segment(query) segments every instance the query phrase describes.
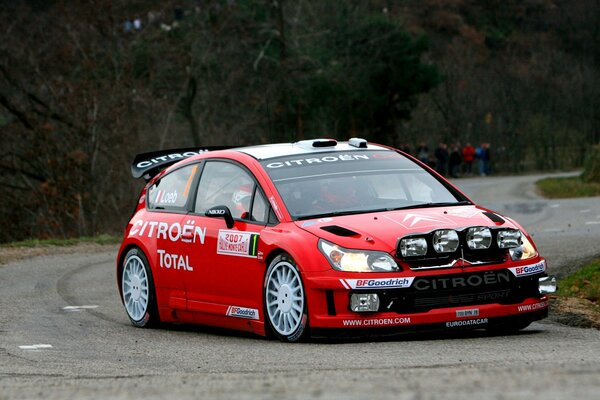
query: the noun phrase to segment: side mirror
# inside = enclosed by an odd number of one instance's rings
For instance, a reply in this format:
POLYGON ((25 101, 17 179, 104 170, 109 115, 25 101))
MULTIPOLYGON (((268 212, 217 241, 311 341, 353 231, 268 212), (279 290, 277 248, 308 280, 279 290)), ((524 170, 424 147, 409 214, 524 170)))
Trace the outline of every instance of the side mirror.
POLYGON ((222 205, 220 206, 216 206, 209 209, 205 212, 205 216, 213 218, 224 218, 226 223, 227 228, 232 228, 234 225, 234 221, 230 209, 226 206, 222 205))

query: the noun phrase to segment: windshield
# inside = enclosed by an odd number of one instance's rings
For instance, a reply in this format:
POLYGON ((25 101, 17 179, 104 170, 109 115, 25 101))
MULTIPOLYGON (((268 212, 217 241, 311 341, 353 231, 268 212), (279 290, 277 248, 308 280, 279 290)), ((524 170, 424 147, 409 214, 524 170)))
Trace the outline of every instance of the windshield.
POLYGON ((442 205, 471 204, 453 192, 416 163, 396 152, 389 150, 371 151, 323 152, 313 154, 280 157, 262 161, 262 165, 270 176, 293 218, 298 219, 408 208, 442 205))

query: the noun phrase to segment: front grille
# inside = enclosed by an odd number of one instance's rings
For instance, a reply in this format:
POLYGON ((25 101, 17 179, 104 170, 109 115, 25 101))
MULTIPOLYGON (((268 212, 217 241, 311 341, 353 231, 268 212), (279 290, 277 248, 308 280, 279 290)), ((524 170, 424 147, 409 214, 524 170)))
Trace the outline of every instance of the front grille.
POLYGON ((499 303, 500 304, 517 304, 530 297, 539 297, 538 282, 538 276, 516 278, 507 269, 474 273, 468 273, 415 278, 411 287, 402 289, 376 290, 380 298, 380 311, 393 311, 404 314, 423 312, 439 308, 499 303))

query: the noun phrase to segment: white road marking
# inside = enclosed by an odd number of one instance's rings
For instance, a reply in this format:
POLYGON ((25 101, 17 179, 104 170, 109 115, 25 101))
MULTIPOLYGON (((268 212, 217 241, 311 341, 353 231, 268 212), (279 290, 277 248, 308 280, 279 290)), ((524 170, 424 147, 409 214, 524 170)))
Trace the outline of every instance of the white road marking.
POLYGON ((550 229, 545 229, 542 231, 547 232, 559 232, 563 231, 563 229, 555 228, 548 228, 550 229))
POLYGON ((32 345, 23 345, 19 346, 20 349, 27 350, 33 350, 48 349, 53 347, 52 345, 48 344, 36 344, 32 345))
POLYGON ((590 209, 584 209, 580 210, 580 213, 587 213, 591 211, 590 209))
POLYGON ((560 204, 553 204, 549 206, 552 208, 556 208, 560 207, 560 204))
POLYGON ((596 225, 600 224, 600 221, 588 221, 584 224, 589 225, 596 225))
POLYGON ((81 306, 68 306, 61 308, 64 310, 62 311, 71 312, 76 312, 87 309, 93 309, 98 308, 98 305, 83 305, 81 306))

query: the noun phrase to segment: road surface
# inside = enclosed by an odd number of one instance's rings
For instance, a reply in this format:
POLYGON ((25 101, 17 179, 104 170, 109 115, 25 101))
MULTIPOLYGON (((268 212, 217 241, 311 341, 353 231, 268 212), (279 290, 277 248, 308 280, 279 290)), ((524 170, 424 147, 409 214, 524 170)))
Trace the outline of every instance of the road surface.
MULTIPOLYGON (((569 327, 548 321, 533 324, 523 332, 509 336, 490 336, 482 332, 407 336, 392 339, 286 344, 249 335, 198 327, 183 326, 146 330, 131 326, 120 303, 114 278, 115 247, 99 253, 44 256, 0 266, 0 399, 96 399, 100 398, 249 399, 465 399, 533 399, 596 399, 600 390, 600 331, 569 327)), ((599 253, 600 221, 600 199, 548 201, 538 198, 533 191, 533 177, 458 179, 457 184, 477 202, 517 218, 530 231, 555 272, 562 273, 588 257, 599 253)))

